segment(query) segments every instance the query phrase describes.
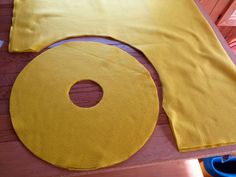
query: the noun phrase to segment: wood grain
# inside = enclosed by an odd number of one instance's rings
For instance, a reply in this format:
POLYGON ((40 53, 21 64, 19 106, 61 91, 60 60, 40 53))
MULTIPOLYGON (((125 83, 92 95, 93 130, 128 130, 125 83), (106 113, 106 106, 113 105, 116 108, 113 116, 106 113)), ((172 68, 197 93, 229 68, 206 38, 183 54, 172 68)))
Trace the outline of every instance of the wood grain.
MULTIPOLYGON (((0 49, 0 177, 25 177, 29 176, 34 177, 42 177, 75 176, 79 176, 87 174, 94 174, 110 172, 114 172, 127 169, 132 169, 160 163, 170 161, 204 157, 222 154, 228 154, 236 151, 236 145, 223 147, 191 152, 183 153, 178 152, 173 135, 172 135, 167 116, 162 107, 160 110, 159 118, 157 126, 153 134, 145 146, 141 150, 126 161, 117 165, 111 167, 93 171, 69 171, 55 167, 43 161, 36 157, 24 147, 17 137, 12 126, 9 113, 9 99, 12 86, 19 72, 36 56, 41 53, 7 53, 10 24, 11 25, 12 6, 13 0, 0 0, 0 40, 4 41, 3 45, 0 49)), ((142 53, 127 45, 108 38, 88 37, 82 37, 75 40, 84 41, 95 41, 118 47, 126 51, 136 58, 139 62, 145 66, 151 74, 156 84, 159 94, 160 103, 162 100, 162 94, 161 83, 157 73, 151 64, 142 53)), ((96 93, 96 89, 87 83, 82 84, 83 93, 86 89, 88 93, 96 93)), ((220 37, 223 46, 228 49, 222 37, 220 37)), ((74 92, 81 92, 81 87, 75 88, 74 92)))
POLYGON ((116 173, 112 172, 105 173, 101 173, 89 175, 85 175, 84 177, 135 177, 175 177, 173 176, 180 177, 203 177, 203 176, 200 165, 198 161, 199 160, 184 160, 180 161, 181 160, 172 162, 174 161, 164 163, 160 163, 152 165, 146 167, 142 167, 134 169, 130 169, 117 171, 116 173))
POLYGON ((218 22, 217 23, 218 26, 236 26, 236 20, 235 18, 231 19, 232 14, 236 11, 236 0, 233 0, 230 4, 228 8, 226 10, 222 15, 218 22))
POLYGON ((200 0, 200 2, 203 6, 209 15, 210 14, 211 14, 216 5, 218 1, 219 0, 200 0))
POLYGON ((229 43, 234 40, 236 39, 236 27, 221 26, 220 25, 219 29, 224 36, 224 37, 228 43, 229 43))
POLYGON ((211 19, 215 22, 217 22, 224 12, 226 11, 230 4, 232 0, 218 0, 215 6, 211 12, 210 15, 211 19))
MULTIPOLYGON (((200 0, 200 2, 206 11, 210 16, 213 21, 219 26, 224 26, 224 21, 226 21, 230 14, 231 15, 233 11, 234 9, 235 11, 235 5, 234 5, 236 2, 235 0, 200 0), (227 13, 226 15, 224 14, 227 13)), ((228 25, 226 26, 230 26, 232 25, 228 25)))

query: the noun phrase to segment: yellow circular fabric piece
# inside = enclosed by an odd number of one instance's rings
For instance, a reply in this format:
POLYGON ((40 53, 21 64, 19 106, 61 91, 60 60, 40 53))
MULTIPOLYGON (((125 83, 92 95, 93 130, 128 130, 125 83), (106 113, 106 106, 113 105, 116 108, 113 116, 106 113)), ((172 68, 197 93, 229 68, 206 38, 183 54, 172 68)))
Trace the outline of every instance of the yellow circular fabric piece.
POLYGON ((140 149, 145 143, 151 135, 156 125, 159 109, 157 90, 153 81, 148 71, 134 58, 120 49, 115 47, 93 42, 71 42, 48 50, 38 56, 26 66, 16 79, 12 91, 10 101, 10 113, 14 128, 18 136, 25 146, 37 156, 46 161, 52 164, 69 169, 95 169, 112 165, 124 161, 140 149), (91 80, 96 82, 103 88, 103 96, 100 102, 96 106, 88 108, 79 107, 72 103, 69 96, 69 91, 73 84, 81 80, 91 80))

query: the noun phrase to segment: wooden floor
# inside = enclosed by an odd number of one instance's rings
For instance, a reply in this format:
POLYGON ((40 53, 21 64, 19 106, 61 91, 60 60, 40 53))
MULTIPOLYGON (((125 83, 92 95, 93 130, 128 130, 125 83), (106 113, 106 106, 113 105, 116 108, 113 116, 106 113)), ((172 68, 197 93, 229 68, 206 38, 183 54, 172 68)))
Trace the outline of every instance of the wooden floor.
POLYGON ((194 159, 196 160, 173 161, 151 165, 144 167, 137 168, 133 169, 128 169, 115 172, 100 173, 96 174, 82 176, 85 177, 203 177, 203 173, 201 170, 200 164, 199 164, 198 160, 194 159))
MULTIPOLYGON (((175 141, 171 132, 167 116, 161 107, 160 111, 158 123, 153 134, 145 146, 137 153, 128 160, 112 167, 94 171, 73 172, 57 168, 43 161, 36 157, 24 147, 17 137, 12 126, 9 113, 9 99, 12 86, 17 76, 27 63, 28 63, 36 56, 41 53, 8 53, 9 31, 11 24, 12 9, 13 7, 12 0, 0 0, 0 40, 4 43, 0 48, 0 177, 11 177, 20 176, 24 177, 31 176, 49 176, 53 177, 60 176, 78 176, 88 174, 94 174, 107 172, 111 172, 144 167, 144 166, 157 164, 163 162, 172 162, 176 160, 180 160, 205 157, 222 154, 228 154, 236 151, 236 145, 191 152, 183 153, 178 152, 175 141)), ((157 73, 152 66, 141 53, 131 47, 114 40, 95 37, 82 37, 76 40, 83 41, 95 41, 118 47, 126 51, 132 55, 149 70, 157 86, 161 103, 162 98, 162 92, 161 85, 157 73)), ((75 88, 77 93, 81 93, 87 90, 87 93, 95 93, 92 95, 96 95, 97 89, 88 83, 85 83, 80 87, 75 88)), ((88 100, 85 93, 84 97, 77 98, 83 100, 85 105, 88 100)))

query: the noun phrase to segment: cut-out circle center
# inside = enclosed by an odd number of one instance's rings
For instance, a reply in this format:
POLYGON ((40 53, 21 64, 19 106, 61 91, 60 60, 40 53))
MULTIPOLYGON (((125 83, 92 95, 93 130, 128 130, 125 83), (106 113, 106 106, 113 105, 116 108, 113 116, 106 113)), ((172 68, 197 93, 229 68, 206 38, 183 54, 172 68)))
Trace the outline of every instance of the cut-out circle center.
POLYGON ((69 92, 69 96, 72 102, 77 106, 87 108, 92 107, 98 104, 101 100, 103 96, 103 90, 101 86, 97 83, 95 81, 89 80, 83 80, 75 83, 71 88, 69 92))

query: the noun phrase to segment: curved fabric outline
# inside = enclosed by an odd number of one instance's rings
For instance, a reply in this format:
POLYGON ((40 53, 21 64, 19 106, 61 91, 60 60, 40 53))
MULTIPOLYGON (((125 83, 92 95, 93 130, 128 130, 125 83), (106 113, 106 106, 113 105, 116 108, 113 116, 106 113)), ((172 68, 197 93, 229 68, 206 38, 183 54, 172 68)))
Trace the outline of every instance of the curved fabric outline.
MULTIPOLYGON (((95 36, 110 36, 114 39, 125 42, 141 51, 155 67, 159 74, 163 85, 163 106, 171 121, 171 125, 180 151, 186 151, 231 144, 236 143, 236 139, 232 124, 234 119, 235 111, 234 105, 236 96, 234 92, 236 85, 235 81, 236 75, 235 67, 211 28, 193 1, 185 0, 179 1, 167 0, 163 2, 159 1, 160 5, 167 8, 159 8, 164 15, 155 10, 159 6, 152 6, 149 12, 155 14, 160 20, 171 12, 174 18, 157 21, 161 27, 156 29, 154 24, 156 16, 151 21, 154 23, 149 23, 149 21, 145 21, 146 18, 141 19, 140 25, 133 22, 125 23, 127 29, 126 33, 120 34, 121 29, 117 25, 117 31, 113 34, 114 30, 112 25, 104 29, 98 25, 96 29, 89 26, 87 30, 98 31, 95 36), (223 117, 227 117, 222 128, 221 122, 223 117), (138 33, 143 34, 143 38, 139 39, 138 33), (146 43, 146 39, 156 42, 150 43, 146 43), (156 34, 159 34, 158 39, 154 38, 156 34), (224 114, 220 110, 224 107, 224 114), (197 77, 191 77, 192 74, 197 77), (174 60, 178 60, 173 64, 174 60), (197 84, 204 85, 202 87, 197 84), (200 119, 204 116, 203 120, 200 119)), ((78 32, 68 35, 63 33, 63 37, 53 38, 59 40, 69 37, 87 36, 94 33, 82 33, 78 32)), ((22 51, 37 51, 43 48, 40 42, 32 47, 22 51)), ((101 4, 105 1, 98 1, 102 3, 94 9, 106 7, 101 4)), ((150 0, 146 3, 158 3, 150 0)), ((140 0, 136 3, 144 2, 140 0)), ((48 41, 56 41, 51 39, 48 41)), ((50 42, 46 42, 48 46, 50 42)), ((14 40, 14 33, 12 37, 14 40)))

